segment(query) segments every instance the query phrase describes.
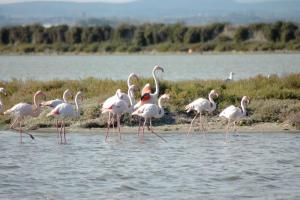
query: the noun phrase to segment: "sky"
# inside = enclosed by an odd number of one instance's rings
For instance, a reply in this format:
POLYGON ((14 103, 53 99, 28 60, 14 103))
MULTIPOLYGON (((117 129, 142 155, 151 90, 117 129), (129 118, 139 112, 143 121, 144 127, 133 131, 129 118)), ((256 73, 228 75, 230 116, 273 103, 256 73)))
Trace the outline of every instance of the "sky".
MULTIPOLYGON (((0 0, 0 4, 7 4, 12 3, 23 2, 40 1, 60 1, 77 2, 82 2, 80 3, 87 2, 101 2, 118 3, 122 3, 127 2, 134 1, 136 0, 0 0)), ((255 2, 272 1, 277 1, 279 0, 234 0, 238 2, 243 2, 248 3, 255 2)), ((279 1, 284 1, 285 0, 281 0, 279 1)))
MULTIPOLYGON (((137 1, 135 0, 0 0, 0 4, 4 4, 15 3, 24 2, 41 1, 60 1, 77 2, 83 3, 86 2, 101 2, 118 3, 123 3, 133 1, 137 1)), ((284 0, 233 0, 235 1, 243 3, 259 2, 270 1, 286 1, 284 0)))

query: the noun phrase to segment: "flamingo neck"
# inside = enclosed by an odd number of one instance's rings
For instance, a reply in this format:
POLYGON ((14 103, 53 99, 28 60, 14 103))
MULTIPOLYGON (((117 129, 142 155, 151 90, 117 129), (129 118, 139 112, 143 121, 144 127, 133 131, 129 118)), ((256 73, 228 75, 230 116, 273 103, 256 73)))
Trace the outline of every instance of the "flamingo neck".
POLYGON ((245 116, 246 116, 246 108, 245 101, 243 100, 241 101, 242 115, 245 116))
POLYGON ((128 96, 130 101, 130 105, 133 106, 134 106, 136 102, 135 103, 133 88, 129 88, 131 89, 128 89, 128 96))
POLYGON ((132 73, 132 74, 129 75, 127 80, 127 84, 128 88, 132 85, 131 80, 131 79, 136 75, 132 73))
POLYGON ((212 94, 209 94, 209 100, 211 104, 211 110, 215 110, 216 108, 216 104, 213 98, 212 99, 212 94))
POLYGON ((37 104, 37 94, 34 94, 33 99, 33 103, 36 109, 37 108, 40 106, 37 104))
POLYGON ((78 103, 79 99, 79 94, 76 94, 75 99, 74 99, 77 113, 78 116, 79 114, 79 101, 78 103))
POLYGON ((156 69, 153 69, 152 73, 155 83, 155 85, 156 89, 154 94, 157 98, 159 94, 159 85, 157 76, 155 72, 156 72, 156 69))
POLYGON ((157 116, 157 118, 161 118, 164 114, 164 109, 161 104, 162 98, 160 97, 158 101, 158 106, 159 112, 157 116))
POLYGON ((66 104, 67 102, 67 94, 66 90, 63 94, 63 100, 66 104))

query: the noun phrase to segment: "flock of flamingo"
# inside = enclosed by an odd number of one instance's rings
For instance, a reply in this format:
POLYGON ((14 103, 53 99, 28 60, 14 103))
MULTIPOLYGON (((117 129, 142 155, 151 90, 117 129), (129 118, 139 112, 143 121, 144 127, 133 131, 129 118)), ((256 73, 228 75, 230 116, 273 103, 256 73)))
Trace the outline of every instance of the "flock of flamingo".
MULTIPOLYGON (((139 80, 138 76, 133 73, 130 74, 127 81, 128 89, 127 93, 123 93, 120 89, 117 90, 114 96, 109 97, 102 105, 102 113, 108 113, 107 129, 106 133, 105 142, 108 138, 111 124, 114 128, 116 118, 117 122, 117 127, 120 140, 121 140, 120 121, 121 116, 125 113, 129 113, 133 116, 138 116, 139 122, 138 134, 142 131, 142 139, 144 136, 144 131, 146 124, 149 131, 159 137, 166 142, 164 138, 154 132, 152 125, 152 118, 161 118, 164 114, 164 109, 161 103, 170 99, 170 94, 164 94, 159 96, 160 91, 159 86, 159 81, 157 75, 158 71, 164 72, 164 70, 161 66, 157 65, 153 68, 152 73, 155 83, 155 91, 153 94, 149 83, 143 87, 140 100, 136 103, 135 96, 135 92, 138 92, 138 87, 131 82, 133 78, 139 80), (142 125, 142 117, 144 121, 142 125)), ((79 107, 83 99, 83 95, 81 91, 77 92, 74 99, 75 103, 75 107, 68 101, 68 97, 72 97, 70 90, 66 89, 63 94, 63 99, 55 99, 38 103, 38 98, 46 98, 46 94, 41 91, 37 91, 33 96, 33 104, 25 103, 18 103, 8 110, 4 111, 4 115, 9 115, 14 118, 9 128, 20 132, 20 143, 22 143, 23 133, 34 139, 32 134, 24 132, 22 127, 25 117, 38 117, 44 107, 49 107, 53 109, 46 115, 56 117, 56 124, 58 135, 61 144, 66 144, 65 120, 79 117, 79 107)), ((189 135, 194 122, 199 114, 200 126, 205 134, 206 129, 203 122, 205 120, 203 114, 205 112, 212 112, 217 108, 214 99, 220 95, 213 89, 209 94, 207 99, 203 98, 199 98, 188 104, 185 108, 187 112, 196 111, 195 117, 193 118, 189 127, 187 135, 189 135)), ((243 96, 241 102, 241 108, 232 105, 224 109, 219 115, 221 117, 227 119, 226 140, 231 125, 235 127, 235 123, 240 119, 246 115, 246 106, 250 100, 247 96, 243 96)), ((0 88, 0 93, 7 95, 5 88, 0 88)), ((3 112, 3 104, 0 98, 0 112, 3 112)), ((232 80, 233 73, 231 73, 229 79, 232 80)))

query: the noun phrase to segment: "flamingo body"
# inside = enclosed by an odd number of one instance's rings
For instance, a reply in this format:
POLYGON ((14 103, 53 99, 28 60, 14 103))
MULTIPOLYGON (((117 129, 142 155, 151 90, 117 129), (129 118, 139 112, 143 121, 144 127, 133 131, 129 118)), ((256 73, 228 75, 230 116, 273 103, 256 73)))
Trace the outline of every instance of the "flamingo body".
POLYGON ((72 105, 68 103, 62 103, 58 105, 46 116, 57 116, 61 118, 69 118, 76 117, 77 114, 72 105))

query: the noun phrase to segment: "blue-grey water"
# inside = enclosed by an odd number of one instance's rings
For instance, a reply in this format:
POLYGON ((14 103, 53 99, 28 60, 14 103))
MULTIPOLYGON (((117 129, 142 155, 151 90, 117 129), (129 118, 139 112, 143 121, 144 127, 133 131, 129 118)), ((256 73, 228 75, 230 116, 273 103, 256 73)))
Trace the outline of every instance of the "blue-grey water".
POLYGON ((208 134, 205 139, 202 134, 194 134, 188 137, 183 134, 168 133, 163 136, 169 141, 165 143, 153 135, 146 134, 144 143, 140 143, 136 134, 125 134, 121 143, 116 140, 117 136, 112 136, 109 143, 103 142, 105 134, 87 133, 76 133, 68 134, 69 144, 58 146, 55 133, 34 133, 36 137, 35 141, 25 138, 25 144, 19 144, 18 134, 1 130, 0 135, 0 199, 115 199, 271 199, 300 199, 300 135, 284 133, 241 133, 235 136, 231 136, 229 144, 224 142, 224 137, 223 133, 208 134))
POLYGON ((147 77, 151 77, 151 71, 154 65, 159 64, 165 68, 165 73, 161 78, 168 80, 182 80, 205 79, 226 79, 231 71, 236 73, 235 79, 243 79, 261 74, 265 76, 275 74, 282 76, 294 72, 300 72, 300 54, 288 54, 277 53, 273 54, 194 54, 190 55, 184 54, 176 54, 120 55, 60 55, 47 56, 43 55, 21 56, 0 56, 0 80, 10 80, 11 78, 24 79, 50 80, 53 79, 79 79, 89 77, 115 79, 126 79, 131 72, 135 72, 140 76, 147 77))

